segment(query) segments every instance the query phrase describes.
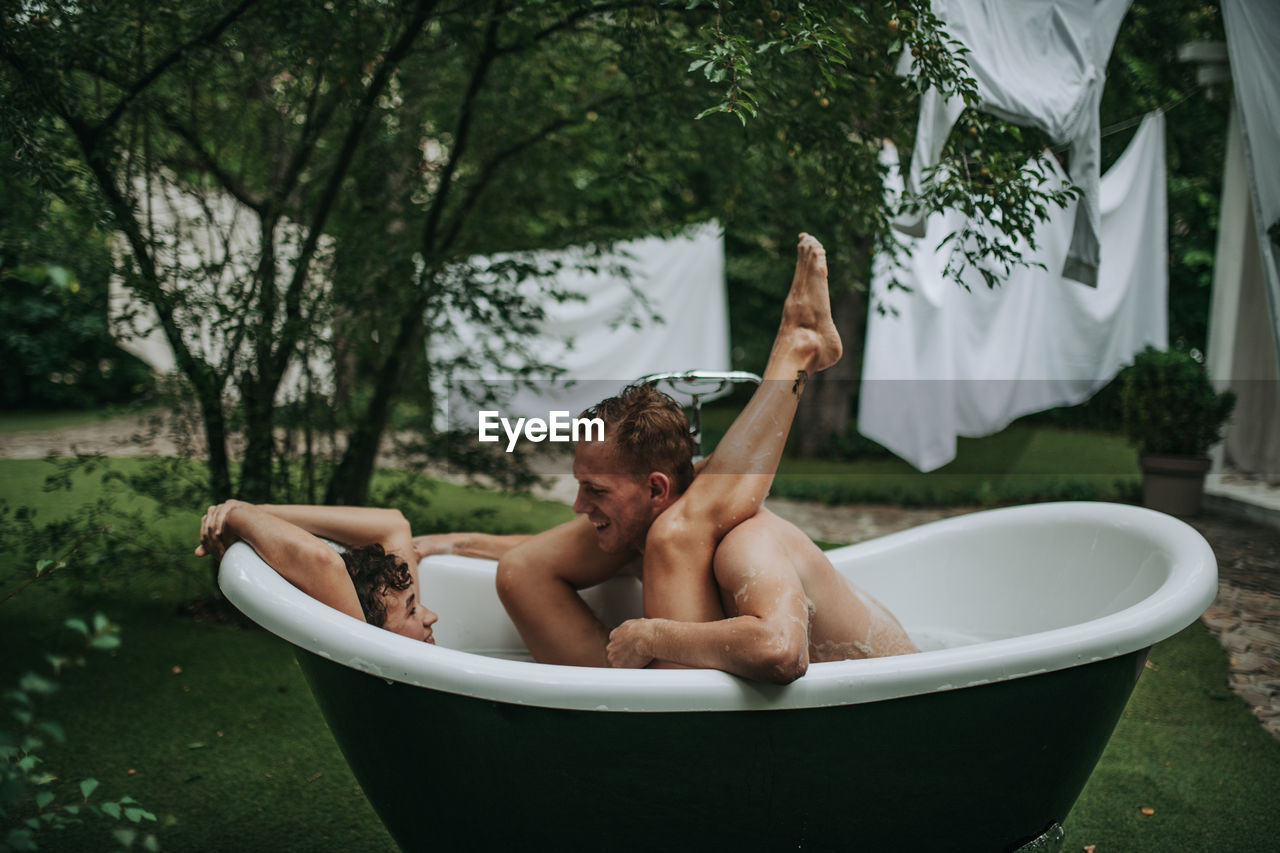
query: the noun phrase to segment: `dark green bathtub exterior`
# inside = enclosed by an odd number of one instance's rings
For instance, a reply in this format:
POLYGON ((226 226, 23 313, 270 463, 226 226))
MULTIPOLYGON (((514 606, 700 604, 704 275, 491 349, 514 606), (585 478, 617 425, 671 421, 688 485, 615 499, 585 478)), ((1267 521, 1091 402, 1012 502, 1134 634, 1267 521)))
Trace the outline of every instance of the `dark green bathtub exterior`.
POLYGON ((1054 672, 937 693, 838 707, 772 711, 641 713, 546 709, 470 698, 376 678, 298 649, 297 657, 334 735, 370 802, 404 851, 664 850, 1012 851, 1064 821, 1106 744, 1146 660, 1146 650, 1054 672))

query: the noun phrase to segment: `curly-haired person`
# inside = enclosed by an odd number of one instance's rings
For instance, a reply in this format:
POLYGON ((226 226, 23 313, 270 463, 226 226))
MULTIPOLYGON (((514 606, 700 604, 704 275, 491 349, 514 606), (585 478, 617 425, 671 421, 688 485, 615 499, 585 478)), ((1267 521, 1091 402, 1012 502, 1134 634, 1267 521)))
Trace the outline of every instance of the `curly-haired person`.
POLYGON ((210 507, 201 521, 201 544, 194 550, 197 556, 210 556, 220 561, 228 546, 239 539, 245 541, 278 573, 308 595, 344 613, 390 631, 432 644, 432 626, 439 618, 421 602, 418 594, 417 563, 409 524, 398 510, 356 507, 277 505, 256 505, 235 499, 210 507), (341 554, 327 543, 326 539, 345 546, 341 554))

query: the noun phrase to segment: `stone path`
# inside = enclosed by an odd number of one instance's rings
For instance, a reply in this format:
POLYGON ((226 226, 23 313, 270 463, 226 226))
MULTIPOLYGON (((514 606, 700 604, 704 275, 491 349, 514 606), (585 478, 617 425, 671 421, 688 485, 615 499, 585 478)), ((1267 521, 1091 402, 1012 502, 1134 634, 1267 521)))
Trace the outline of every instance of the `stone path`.
MULTIPOLYGON (((1206 515, 1190 521, 1212 546, 1219 563, 1219 595, 1201 619, 1228 653, 1231 688, 1248 704, 1264 727, 1280 740, 1280 529, 1219 515, 1206 515)), ((769 507, 801 528, 813 538, 834 543, 854 543, 932 521, 973 511, 978 508, 911 509, 876 505, 831 507, 821 504, 771 498, 769 507)), ((130 417, 51 431, 0 435, 0 458, 39 458, 52 451, 101 451, 118 455, 171 454, 176 448, 164 434, 143 437, 149 425, 144 418, 130 417)), ((571 503, 576 488, 571 476, 552 477, 542 496, 571 503)))
POLYGON ((1219 573, 1219 593, 1215 601, 1203 615, 1202 620, 1228 653, 1231 687, 1250 707, 1263 726, 1280 740, 1280 530, 1248 522, 1208 515, 1190 522, 1211 544, 1218 559, 1219 573))

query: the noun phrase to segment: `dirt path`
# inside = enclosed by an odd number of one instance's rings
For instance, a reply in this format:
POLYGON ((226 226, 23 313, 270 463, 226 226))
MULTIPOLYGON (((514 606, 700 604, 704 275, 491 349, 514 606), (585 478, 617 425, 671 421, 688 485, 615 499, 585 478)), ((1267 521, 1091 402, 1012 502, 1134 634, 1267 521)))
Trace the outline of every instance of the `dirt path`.
POLYGON ((0 434, 0 458, 19 459, 42 458, 52 452, 64 454, 100 452, 120 456, 176 455, 178 451, 176 443, 154 425, 149 415, 130 415, 92 423, 43 431, 30 431, 0 434))
MULTIPOLYGON (((1231 686, 1265 727, 1280 740, 1280 531, 1244 521, 1208 515, 1190 522, 1211 544, 1219 563, 1219 596, 1201 618, 1228 653, 1231 686)), ((0 435, 0 458, 42 458, 50 453, 101 452, 119 456, 169 455, 177 453, 176 443, 144 416, 128 416, 75 427, 0 435)), ((772 498, 768 504, 777 514, 795 523, 813 538, 834 543, 854 543, 948 517, 975 511, 973 507, 913 509, 879 505, 836 506, 772 498)), ((571 504, 576 486, 570 476, 551 477, 548 486, 538 491, 540 496, 571 504)))

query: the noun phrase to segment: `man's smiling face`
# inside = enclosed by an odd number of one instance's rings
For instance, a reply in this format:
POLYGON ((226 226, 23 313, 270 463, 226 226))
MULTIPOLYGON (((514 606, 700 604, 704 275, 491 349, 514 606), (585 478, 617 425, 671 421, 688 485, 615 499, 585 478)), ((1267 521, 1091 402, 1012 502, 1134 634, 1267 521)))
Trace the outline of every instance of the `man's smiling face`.
POLYGON ((573 511, 587 516, 596 528, 599 546, 607 553, 620 553, 628 551, 642 551, 646 535, 653 520, 665 505, 659 506, 646 475, 627 473, 610 441, 596 442, 583 441, 577 444, 573 469, 578 489, 573 511))

